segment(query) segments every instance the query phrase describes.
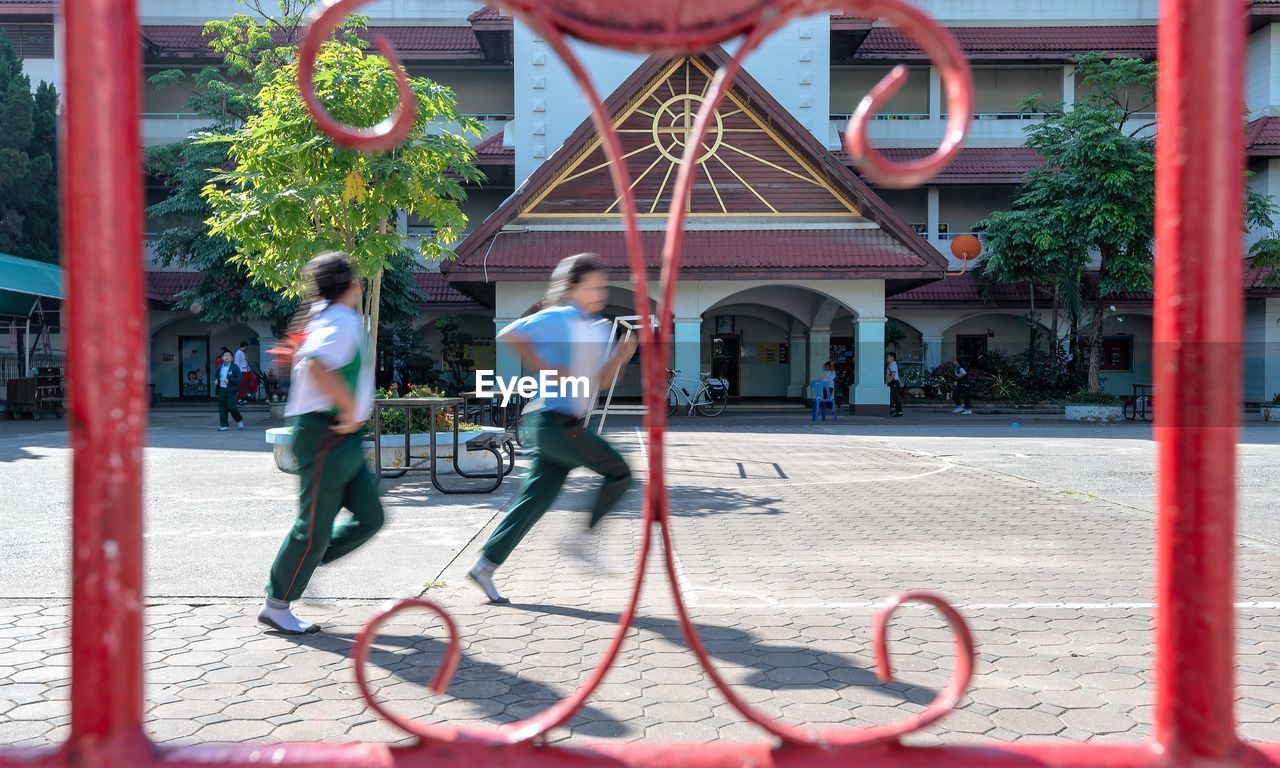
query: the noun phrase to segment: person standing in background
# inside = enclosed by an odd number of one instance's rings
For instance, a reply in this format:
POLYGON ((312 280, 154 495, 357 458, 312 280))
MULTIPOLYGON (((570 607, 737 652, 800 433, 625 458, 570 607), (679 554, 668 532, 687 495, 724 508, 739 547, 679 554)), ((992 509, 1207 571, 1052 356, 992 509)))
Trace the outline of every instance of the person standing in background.
POLYGON ((972 415, 971 388, 971 382, 969 372, 958 360, 954 369, 955 380, 954 405, 953 413, 968 415, 972 415))
POLYGON ((228 415, 233 416, 239 429, 243 430, 245 426, 242 416, 237 407, 236 394, 239 390, 242 379, 240 371, 233 361, 233 354, 224 347, 221 360, 216 369, 217 395, 219 414, 220 432, 229 431, 228 415))
POLYGON ((237 350, 234 355, 234 361, 241 373, 241 383, 238 390, 238 402, 242 405, 251 399, 255 399, 258 386, 258 381, 247 360, 247 351, 250 344, 246 341, 241 341, 237 350))
POLYGON ((887 352, 886 379, 890 392, 890 416, 900 418, 903 414, 902 406, 903 396, 903 386, 895 353, 887 352))

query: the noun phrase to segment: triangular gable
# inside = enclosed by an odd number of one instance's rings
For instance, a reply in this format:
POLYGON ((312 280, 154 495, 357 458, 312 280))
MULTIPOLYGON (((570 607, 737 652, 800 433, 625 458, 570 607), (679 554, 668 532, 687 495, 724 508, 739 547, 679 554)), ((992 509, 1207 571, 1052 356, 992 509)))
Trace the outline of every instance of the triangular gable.
MULTIPOLYGON (((725 97, 703 142, 689 208, 690 216, 757 216, 861 217, 860 203, 846 191, 838 189, 813 161, 796 151, 758 107, 734 89, 725 97)), ((632 176, 633 190, 641 215, 663 216, 669 207, 678 166, 685 148, 685 141, 714 75, 714 68, 698 56, 672 59, 633 97, 614 120, 632 176)), ((616 196, 601 141, 597 136, 562 167, 553 180, 520 211, 522 216, 579 218, 620 217, 620 199, 616 196)))
MULTIPOLYGON (((719 109, 721 140, 716 153, 704 153, 691 200, 692 215, 711 229, 770 228, 785 229, 796 225, 849 227, 851 257, 858 246, 853 241, 877 233, 918 266, 902 271, 939 278, 947 267, 947 261, 744 70, 719 109)), ((709 74, 728 62, 730 56, 718 46, 694 57, 651 57, 604 101, 621 134, 641 216, 665 218, 676 173, 668 155, 679 156, 684 101, 696 112, 693 97, 700 101, 709 74), (662 129, 664 119, 669 130, 654 132, 655 114, 662 129), (665 138, 665 153, 655 145, 655 136, 665 138), (659 111, 668 101, 682 108, 659 111)), ((588 117, 522 185, 456 248, 459 258, 443 270, 460 278, 481 265, 499 233, 510 225, 553 226, 560 219, 571 229, 575 220, 620 221, 615 193, 593 124, 588 117)), ((521 239, 518 230, 505 235, 521 239)), ((850 270, 863 269, 850 260, 850 270)))

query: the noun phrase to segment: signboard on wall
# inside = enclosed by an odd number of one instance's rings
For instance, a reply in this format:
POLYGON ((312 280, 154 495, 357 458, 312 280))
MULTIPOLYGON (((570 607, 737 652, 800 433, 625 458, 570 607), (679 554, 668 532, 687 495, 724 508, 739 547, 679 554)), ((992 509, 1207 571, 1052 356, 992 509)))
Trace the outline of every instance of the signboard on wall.
POLYGON ((180 396, 184 398, 210 397, 209 380, 209 337, 181 336, 179 340, 179 352, 181 356, 180 375, 180 396))

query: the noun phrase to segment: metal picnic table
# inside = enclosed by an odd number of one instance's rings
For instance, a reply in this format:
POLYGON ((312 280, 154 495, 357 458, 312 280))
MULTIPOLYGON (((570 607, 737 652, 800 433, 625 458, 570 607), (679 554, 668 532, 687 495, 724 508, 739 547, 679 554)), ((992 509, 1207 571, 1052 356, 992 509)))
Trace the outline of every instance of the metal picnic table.
POLYGON ((439 491, 446 494, 491 493, 501 485, 502 481, 514 468, 514 450, 511 445, 512 438, 507 432, 491 433, 466 441, 466 451, 487 451, 495 457, 497 470, 493 473, 471 473, 463 470, 459 464, 460 444, 458 408, 466 405, 466 399, 459 397, 437 397, 433 398, 396 398, 375 400, 373 404, 373 430, 375 473, 378 478, 399 478, 411 472, 428 472, 433 486, 439 491), (449 488, 439 481, 437 464, 438 450, 436 429, 437 415, 443 409, 449 409, 453 415, 453 445, 452 460, 454 471, 461 477, 469 479, 488 479, 493 481, 492 486, 475 488, 449 488), (383 466, 381 453, 384 440, 381 428, 381 412, 384 408, 401 410, 404 417, 405 464, 401 467, 388 468, 383 466), (429 442, 427 459, 414 462, 411 455, 412 416, 413 410, 429 410, 429 442), (504 460, 503 449, 508 452, 508 460, 504 460))
POLYGON ((1153 384, 1134 384, 1132 387, 1133 395, 1124 399, 1123 411, 1125 416, 1128 420, 1134 421, 1140 418, 1146 422, 1152 421, 1154 411, 1152 402, 1153 384))

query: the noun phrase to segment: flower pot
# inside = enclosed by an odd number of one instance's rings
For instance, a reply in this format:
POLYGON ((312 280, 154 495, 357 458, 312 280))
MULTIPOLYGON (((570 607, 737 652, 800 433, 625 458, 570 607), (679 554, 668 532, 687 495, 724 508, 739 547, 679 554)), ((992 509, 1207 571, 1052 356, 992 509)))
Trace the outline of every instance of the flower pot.
POLYGON ((270 412, 270 420, 273 422, 283 422, 285 418, 286 403, 279 401, 272 401, 269 406, 270 412))
POLYGON ((1263 421, 1275 424, 1280 424, 1280 405, 1270 405, 1261 407, 1261 413, 1263 421))
MULTIPOLYGON (((403 467, 407 464, 416 465, 423 471, 427 470, 426 464, 430 451, 430 435, 426 433, 410 434, 408 457, 407 463, 404 434, 382 436, 382 461, 383 470, 403 467)), ((502 432, 498 427, 484 427, 478 430, 459 431, 459 445, 461 452, 459 463, 463 471, 471 473, 490 473, 496 470, 492 454, 486 451, 467 451, 464 446, 467 441, 486 432, 502 432)), ((267 429, 266 442, 271 445, 277 469, 292 474, 297 474, 297 460, 292 451, 293 427, 267 429)), ((437 450, 436 470, 439 474, 454 473, 452 460, 453 448, 453 432, 436 432, 437 450)), ((371 472, 374 468, 374 442, 368 437, 365 444, 365 456, 371 472)))
POLYGON ((1119 405, 1098 405, 1068 404, 1065 408, 1065 415, 1067 420, 1105 423, 1119 421, 1124 418, 1123 407, 1119 405))

